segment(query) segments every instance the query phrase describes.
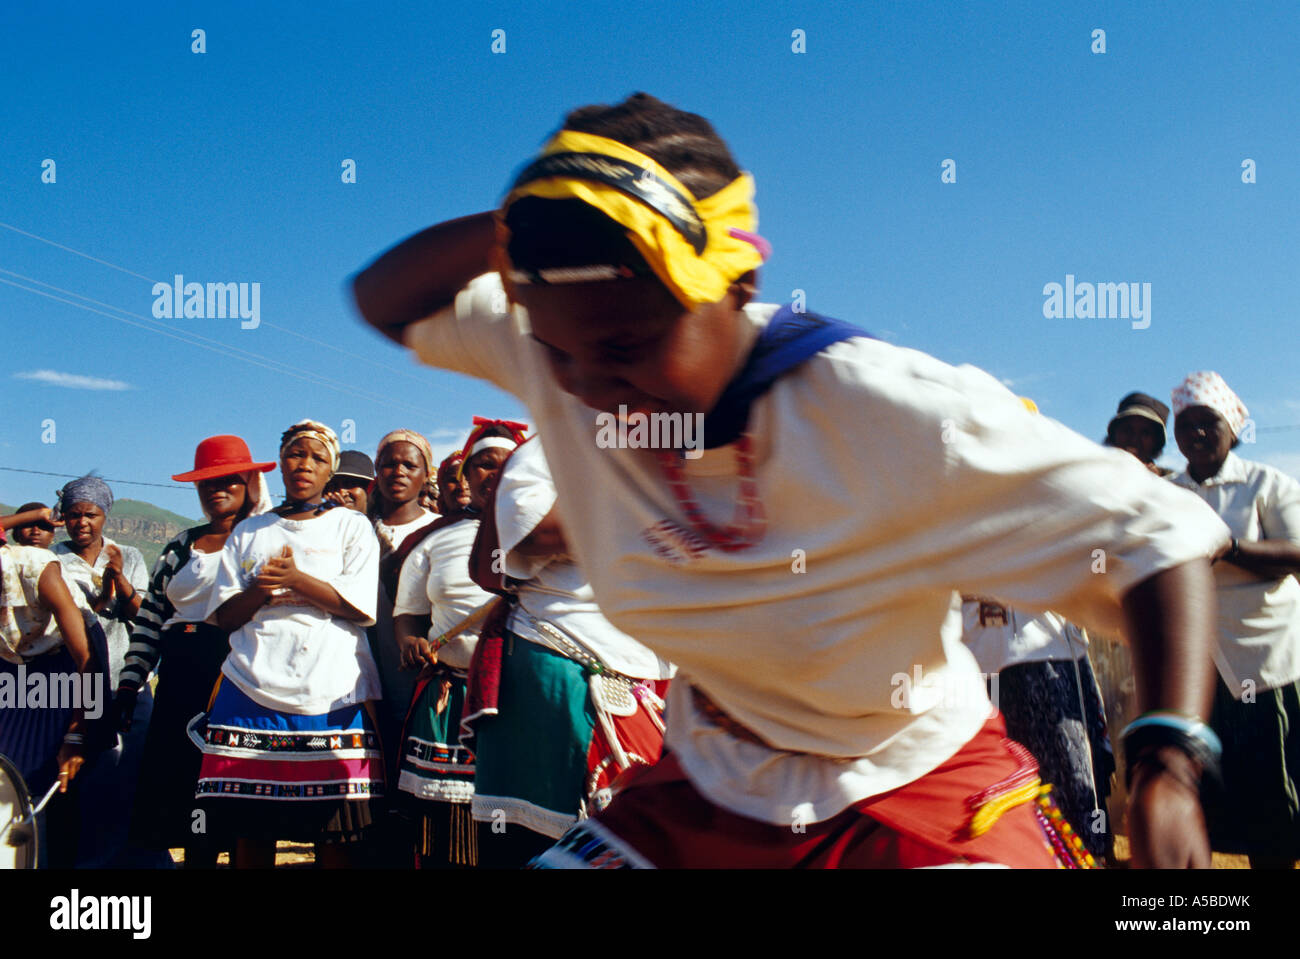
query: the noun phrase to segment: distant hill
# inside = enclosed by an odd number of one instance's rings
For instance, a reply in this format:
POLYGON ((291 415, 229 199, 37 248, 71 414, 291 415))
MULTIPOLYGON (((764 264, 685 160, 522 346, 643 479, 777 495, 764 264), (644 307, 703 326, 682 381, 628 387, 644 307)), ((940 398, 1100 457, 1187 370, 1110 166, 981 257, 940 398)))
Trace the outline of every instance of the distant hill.
MULTIPOLYGON (((147 566, 151 571, 164 546, 182 530, 201 524, 203 520, 188 518, 145 502, 128 499, 116 500, 105 525, 105 534, 116 542, 138 548, 143 555, 147 566)), ((11 514, 16 511, 16 506, 0 504, 0 514, 11 514)), ((56 542, 66 540, 67 536, 61 530, 56 533, 56 542)))

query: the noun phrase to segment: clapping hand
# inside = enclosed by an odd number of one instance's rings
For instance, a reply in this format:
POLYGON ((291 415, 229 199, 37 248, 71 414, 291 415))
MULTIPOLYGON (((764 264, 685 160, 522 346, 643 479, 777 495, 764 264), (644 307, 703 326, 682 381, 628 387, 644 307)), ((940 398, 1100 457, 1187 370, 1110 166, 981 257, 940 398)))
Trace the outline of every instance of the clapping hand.
POLYGON ((111 579, 116 580, 120 577, 123 571, 123 555, 121 550, 116 544, 110 544, 105 547, 107 560, 103 575, 105 580, 111 579))
POLYGON ((285 545, 278 556, 274 556, 266 562, 253 581, 253 585, 270 593, 280 589, 291 589, 301 573, 294 561, 291 547, 285 545))

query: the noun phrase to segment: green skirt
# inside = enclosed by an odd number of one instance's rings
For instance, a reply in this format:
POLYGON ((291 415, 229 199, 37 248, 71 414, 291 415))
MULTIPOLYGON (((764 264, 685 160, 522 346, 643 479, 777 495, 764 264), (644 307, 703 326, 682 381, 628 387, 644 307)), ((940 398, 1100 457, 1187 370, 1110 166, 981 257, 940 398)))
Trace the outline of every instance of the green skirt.
POLYGON ((586 672, 580 664, 506 630, 499 691, 501 714, 480 717, 474 721, 475 787, 472 807, 474 819, 502 827, 508 822, 556 839, 586 811, 589 759, 596 719, 590 698, 586 672))
POLYGON ((1254 693, 1254 702, 1236 701, 1222 680, 1217 683, 1211 725, 1222 741, 1224 790, 1211 792, 1206 805, 1212 847, 1220 852, 1300 859, 1300 682, 1254 693))

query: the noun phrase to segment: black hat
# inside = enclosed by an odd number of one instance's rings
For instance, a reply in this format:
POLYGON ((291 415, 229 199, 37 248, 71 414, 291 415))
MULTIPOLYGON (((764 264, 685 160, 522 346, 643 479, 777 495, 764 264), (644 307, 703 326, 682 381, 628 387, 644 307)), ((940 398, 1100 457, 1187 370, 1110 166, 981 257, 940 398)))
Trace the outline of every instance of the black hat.
POLYGON ((347 477, 363 480, 367 483, 375 480, 376 476, 373 463, 370 457, 361 451, 349 450, 341 452, 339 467, 334 473, 334 478, 347 477))
POLYGON ((1144 418, 1161 425, 1162 430, 1166 427, 1170 410, 1167 405, 1151 396, 1141 392, 1132 392, 1124 397, 1118 405, 1117 412, 1108 425, 1108 435, 1119 419, 1130 416, 1136 416, 1144 418))

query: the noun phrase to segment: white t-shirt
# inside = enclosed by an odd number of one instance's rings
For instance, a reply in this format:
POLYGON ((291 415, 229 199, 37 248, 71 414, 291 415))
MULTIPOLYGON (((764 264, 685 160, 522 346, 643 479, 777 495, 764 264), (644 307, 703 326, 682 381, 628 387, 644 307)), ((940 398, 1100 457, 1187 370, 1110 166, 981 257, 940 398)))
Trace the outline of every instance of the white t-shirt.
POLYGON ((279 555, 286 544, 292 549, 294 563, 301 571, 331 585, 345 602, 364 614, 365 619, 356 622, 333 616, 291 590, 272 597, 248 623, 230 635, 231 651, 221 671, 249 697, 263 706, 297 714, 320 714, 381 696, 381 687, 364 628, 374 622, 378 583, 378 544, 369 521, 363 514, 339 506, 307 520, 289 520, 272 513, 249 517, 235 526, 222 552, 216 581, 204 619, 209 619, 223 603, 245 590, 268 560, 279 555))
POLYGON ((437 519, 437 515, 422 507, 416 519, 402 524, 390 525, 380 520, 374 521, 374 528, 382 543, 386 539, 390 549, 398 548, 409 534, 422 528, 437 519))
MULTIPOLYGON (((1257 691, 1287 685, 1300 679, 1300 584, 1294 574, 1278 579, 1265 579, 1233 563, 1222 560, 1213 566, 1218 604, 1218 646, 1214 658, 1221 677, 1236 699, 1241 699, 1248 679, 1257 691)), ((1185 471, 1170 479, 1200 496, 1225 522, 1233 535, 1243 542, 1278 538, 1300 545, 1300 481, 1269 466, 1240 459, 1230 452, 1217 475, 1199 484, 1185 471)))
MULTIPOLYGON (((428 535, 406 558, 400 575, 393 615, 428 615, 432 618, 428 636, 431 640, 460 623, 473 611, 496 598, 473 583, 469 575, 469 559, 479 523, 477 518, 466 518, 428 535)), ((461 633, 438 651, 438 661, 454 669, 468 669, 479 633, 474 628, 461 633)))
POLYGON ((88 626, 94 616, 82 593, 53 552, 47 549, 10 544, 0 544, 0 658, 16 665, 57 648, 65 642, 52 611, 39 597, 39 580, 49 563, 58 564, 66 586, 88 626))
POLYGON ((669 679, 675 669, 636 640, 612 626, 598 608, 583 570, 566 557, 524 557, 514 548, 534 530, 555 504, 556 494, 540 437, 532 438, 513 453, 499 477, 495 504, 499 546, 504 552, 503 568, 507 576, 520 580, 515 593, 520 604, 511 612, 507 625, 513 633, 551 649, 557 642, 534 624, 539 620, 546 621, 591 652, 613 670, 638 679, 669 679))
POLYGON ((1076 660, 1088 654, 1088 641, 1084 632, 1052 611, 1032 614, 1006 607, 991 601, 967 600, 963 602, 963 640, 975 657, 981 671, 988 676, 1008 667, 1027 663, 1076 660))
POLYGON ((168 600, 174 608, 174 613, 162 627, 162 631, 177 623, 202 622, 207 616, 210 604, 211 592, 215 586, 221 562, 222 552, 205 553, 192 548, 189 561, 173 573, 167 584, 165 591, 168 600))
MULTIPOLYGON (((760 543, 737 553, 690 550, 685 518, 651 451, 598 446, 596 412, 559 389, 520 309, 494 314, 501 280, 490 273, 473 281, 448 309, 407 327, 404 342, 427 363, 484 378, 523 399, 545 438, 571 552, 588 574, 600 608, 612 623, 679 667, 668 699, 666 741, 699 791, 722 807, 770 823, 823 821, 855 802, 914 781, 954 755, 985 722, 991 709, 974 658, 962 643, 960 593, 994 595, 1025 609, 1054 609, 1077 623, 1116 631, 1122 619, 1121 598, 1131 586, 1160 570, 1212 553, 1227 541, 1227 529, 1203 503, 1148 473, 1130 454, 1102 448, 1043 415, 1033 415, 996 379, 973 367, 955 368, 919 352, 862 337, 833 344, 776 382, 751 409, 755 478, 768 520, 760 543), (697 714, 683 678, 775 748, 740 741, 697 714), (894 679, 916 668, 942 695, 911 695, 907 709, 893 706, 894 679), (1097 549, 1105 550, 1105 573, 1094 573, 1097 549)), ((739 490, 734 445, 683 461, 685 475, 704 514, 716 523, 732 520, 739 490)), ((756 327, 766 323, 776 307, 750 304, 743 312, 756 327)))
MULTIPOLYGON (((149 575, 141 552, 134 547, 118 543, 103 535, 101 549, 92 566, 74 551, 70 540, 54 544, 51 549, 63 566, 65 580, 78 587, 88 609, 103 592, 103 575, 108 563, 108 546, 118 546, 122 555, 122 572, 132 587, 142 598, 148 587, 149 575)), ((130 644, 130 624, 117 617, 125 611, 122 593, 115 593, 115 603, 102 613, 96 614, 105 634, 109 662, 108 666, 111 688, 117 688, 130 644)))

